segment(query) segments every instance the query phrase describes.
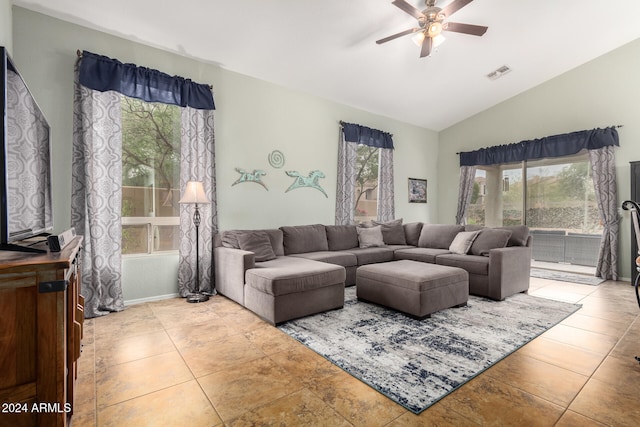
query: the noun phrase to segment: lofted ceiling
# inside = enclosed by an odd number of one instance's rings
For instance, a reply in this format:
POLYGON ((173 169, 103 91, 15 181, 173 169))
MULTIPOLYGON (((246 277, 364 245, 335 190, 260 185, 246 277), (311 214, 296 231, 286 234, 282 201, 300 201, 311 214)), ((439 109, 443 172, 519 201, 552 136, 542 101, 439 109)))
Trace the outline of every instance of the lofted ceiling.
MULTIPOLYGON (((420 50, 408 36, 377 46, 376 40, 416 26, 416 20, 386 0, 183 0, 170 2, 153 0, 13 0, 15 5, 131 40, 217 65, 226 69, 432 130, 439 131, 633 40, 640 38, 640 0, 476 0, 453 14, 452 21, 488 26, 488 31, 482 37, 446 32, 446 41, 428 58, 419 58, 420 50), (506 64, 513 71, 495 80, 489 80, 485 75, 506 64)), ((424 0, 406 0, 420 10, 425 9, 424 0)), ((436 6, 445 7, 452 0, 438 0, 436 6)))

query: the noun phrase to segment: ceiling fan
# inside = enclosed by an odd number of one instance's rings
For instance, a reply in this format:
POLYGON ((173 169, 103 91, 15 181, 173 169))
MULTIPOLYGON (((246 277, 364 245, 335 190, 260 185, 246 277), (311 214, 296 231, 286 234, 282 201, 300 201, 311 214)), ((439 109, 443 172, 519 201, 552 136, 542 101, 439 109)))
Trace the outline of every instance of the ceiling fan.
POLYGON ((421 11, 408 3, 404 0, 395 0, 391 3, 418 20, 418 27, 409 29, 376 41, 377 44, 382 44, 395 39, 409 34, 418 33, 421 40, 421 49, 420 58, 425 57, 430 55, 434 46, 438 40, 442 31, 456 32, 470 35, 481 36, 487 31, 488 27, 447 21, 447 18, 454 14, 458 10, 472 2, 474 0, 454 0, 450 4, 443 8, 435 6, 436 0, 425 0, 426 9, 421 11))

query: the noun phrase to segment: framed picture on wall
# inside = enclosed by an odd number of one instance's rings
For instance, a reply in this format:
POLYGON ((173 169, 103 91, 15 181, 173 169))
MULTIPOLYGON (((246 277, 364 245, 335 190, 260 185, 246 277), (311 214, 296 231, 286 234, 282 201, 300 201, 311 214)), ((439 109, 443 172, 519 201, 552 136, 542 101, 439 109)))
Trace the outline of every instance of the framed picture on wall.
POLYGON ((408 178, 408 187, 409 203, 427 203, 427 180, 425 179, 408 178))

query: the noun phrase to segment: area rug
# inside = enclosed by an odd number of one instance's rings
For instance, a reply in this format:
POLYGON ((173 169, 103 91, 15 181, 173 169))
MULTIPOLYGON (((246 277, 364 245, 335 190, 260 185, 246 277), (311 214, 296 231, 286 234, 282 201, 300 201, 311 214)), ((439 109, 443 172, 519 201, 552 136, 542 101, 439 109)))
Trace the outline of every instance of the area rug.
POLYGON ((517 294, 501 302, 470 296, 467 307, 449 309, 433 314, 431 318, 419 321, 387 308, 357 300, 354 287, 346 288, 344 308, 284 323, 278 328, 288 334, 347 372, 411 411, 417 414, 578 310, 582 306, 521 294, 517 294))
POLYGON ((530 274, 532 277, 576 283, 595 286, 605 281, 606 280, 600 278, 583 274, 578 274, 560 271, 535 268, 531 268, 530 274))

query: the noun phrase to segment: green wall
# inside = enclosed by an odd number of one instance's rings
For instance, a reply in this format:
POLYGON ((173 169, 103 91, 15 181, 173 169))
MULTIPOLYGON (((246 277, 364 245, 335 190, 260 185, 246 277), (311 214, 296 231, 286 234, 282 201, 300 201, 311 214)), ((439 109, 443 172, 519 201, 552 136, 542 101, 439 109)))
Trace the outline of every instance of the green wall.
MULTIPOLYGON (((220 229, 276 227, 283 225, 319 223, 332 224, 334 219, 339 120, 353 122, 393 133, 396 149, 394 155, 396 198, 396 217, 411 221, 437 222, 438 136, 435 132, 339 104, 232 72, 213 65, 69 23, 18 7, 13 7, 13 41, 15 62, 49 120, 52 130, 55 229, 59 231, 69 228, 71 181, 73 72, 77 49, 90 51, 213 85, 217 109, 215 116, 216 148, 216 169, 219 223, 220 229), (287 169, 306 174, 315 168, 323 171, 327 177, 320 182, 329 197, 313 189, 300 189, 284 194, 292 180, 283 173, 287 169), (408 177, 428 179, 429 204, 409 204, 407 198, 407 181, 408 177), (255 184, 230 185, 239 177, 235 167, 249 170, 262 169, 269 173, 265 178, 269 191, 255 184), (276 149, 285 153, 286 163, 282 169, 273 169, 267 162, 268 153, 276 149)), ((123 284, 125 301, 137 301, 162 297, 177 292, 177 255, 145 256, 125 257, 123 264, 123 284)))
MULTIPOLYGON (((619 129, 620 147, 616 152, 617 182, 619 205, 630 196, 630 184, 629 161, 640 161, 640 38, 613 51, 559 76, 440 132, 439 170, 438 181, 439 188, 438 217, 441 222, 454 222, 457 201, 457 191, 452 191, 458 182, 458 152, 570 132, 614 125, 625 125, 619 129)), ((631 224, 629 214, 619 209, 621 215, 618 268, 620 277, 629 278, 631 274, 630 231, 631 224)))
MULTIPOLYGON (((87 50, 213 85, 217 109, 215 114, 217 183, 220 229, 276 227, 285 224, 334 223, 337 153, 340 119, 392 132, 396 144, 395 157, 396 217, 411 221, 454 223, 458 181, 458 152, 584 129, 620 124, 621 147, 617 152, 619 201, 629 197, 629 161, 640 160, 640 125, 635 124, 640 96, 640 41, 633 42, 438 133, 272 84, 226 70, 221 67, 75 25, 18 7, 13 7, 12 32, 13 58, 47 116, 52 128, 55 229, 59 232, 69 227, 71 181, 73 71, 77 49, 87 50), (323 171, 327 177, 320 181, 329 198, 310 188, 283 193, 292 181, 283 171, 292 170, 307 173, 315 168, 323 171), (407 199, 407 181, 409 177, 428 179, 428 204, 408 204, 407 199), (230 185, 237 179, 236 167, 249 170, 262 169, 269 173, 265 178, 269 191, 255 184, 230 185), (286 163, 282 169, 273 169, 267 162, 268 153, 276 149, 285 153, 286 163)), ((123 284, 125 299, 130 302, 159 298, 177 293, 177 255, 125 257, 123 264, 123 284)), ((630 277, 629 218, 622 214, 619 271, 622 277, 630 277)))

